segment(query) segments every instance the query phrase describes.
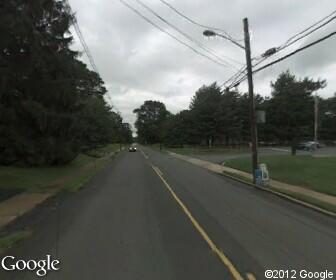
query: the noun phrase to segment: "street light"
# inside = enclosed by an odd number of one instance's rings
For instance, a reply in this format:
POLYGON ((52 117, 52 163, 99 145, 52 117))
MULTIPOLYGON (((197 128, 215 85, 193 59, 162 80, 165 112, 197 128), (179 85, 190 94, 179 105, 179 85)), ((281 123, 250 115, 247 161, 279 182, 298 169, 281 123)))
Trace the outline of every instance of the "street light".
POLYGON ((244 17, 243 21, 244 27, 244 38, 245 46, 243 46, 233 40, 229 37, 218 33, 212 30, 205 30, 202 35, 209 37, 218 36, 224 38, 228 40, 232 43, 244 50, 245 50, 246 60, 246 64, 248 83, 248 87, 250 103, 250 122, 252 150, 252 169, 253 183, 255 184, 257 183, 256 176, 256 171, 259 167, 258 166, 258 150, 257 129, 256 116, 254 95, 253 88, 252 65, 251 56, 250 41, 250 37, 248 23, 248 19, 244 17))
POLYGON ((217 36, 217 33, 211 30, 205 30, 203 33, 204 36, 211 37, 217 36))
POLYGON ((241 48, 245 50, 245 47, 231 39, 231 38, 227 36, 216 32, 212 30, 205 30, 203 33, 204 36, 209 37, 221 37, 225 39, 230 41, 232 43, 241 48))

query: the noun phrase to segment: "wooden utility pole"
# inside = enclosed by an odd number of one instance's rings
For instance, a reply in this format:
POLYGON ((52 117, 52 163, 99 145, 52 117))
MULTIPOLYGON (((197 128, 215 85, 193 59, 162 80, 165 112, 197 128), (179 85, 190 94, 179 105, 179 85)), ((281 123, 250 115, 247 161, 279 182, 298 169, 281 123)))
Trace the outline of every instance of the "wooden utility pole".
POLYGON ((244 28, 245 54, 246 52, 246 62, 248 82, 248 88, 250 104, 250 121, 252 152, 252 167, 253 183, 256 183, 256 176, 255 172, 258 168, 258 151, 257 128, 256 121, 255 102, 253 88, 252 65, 251 59, 250 36, 249 32, 248 19, 244 18, 243 20, 244 28))
POLYGON ((319 100, 317 95, 315 95, 314 98, 314 141, 317 142, 318 142, 318 131, 319 115, 319 100))

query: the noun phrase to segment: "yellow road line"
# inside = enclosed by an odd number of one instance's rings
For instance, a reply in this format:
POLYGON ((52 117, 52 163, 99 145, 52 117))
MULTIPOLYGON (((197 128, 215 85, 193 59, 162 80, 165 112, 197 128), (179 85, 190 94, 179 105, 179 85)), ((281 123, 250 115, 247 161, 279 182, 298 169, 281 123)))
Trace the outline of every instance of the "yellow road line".
POLYGON ((256 280, 256 277, 251 273, 247 273, 246 275, 248 280, 256 280))
MULTIPOLYGON (((210 238, 206 232, 193 216, 189 210, 176 194, 160 173, 162 173, 158 168, 152 165, 151 165, 153 170, 154 170, 166 187, 176 201, 190 220, 196 229, 207 243, 213 252, 215 252, 221 261, 228 269, 234 278, 236 280, 244 280, 244 279, 232 263, 225 255, 215 244, 210 238)), ((248 280, 252 280, 254 278, 252 278, 248 280)))
POLYGON ((142 154, 145 158, 146 159, 150 158, 144 153, 142 149, 139 149, 142 154))
POLYGON ((156 172, 158 172, 160 176, 163 176, 163 172, 157 167, 154 168, 156 168, 156 172))

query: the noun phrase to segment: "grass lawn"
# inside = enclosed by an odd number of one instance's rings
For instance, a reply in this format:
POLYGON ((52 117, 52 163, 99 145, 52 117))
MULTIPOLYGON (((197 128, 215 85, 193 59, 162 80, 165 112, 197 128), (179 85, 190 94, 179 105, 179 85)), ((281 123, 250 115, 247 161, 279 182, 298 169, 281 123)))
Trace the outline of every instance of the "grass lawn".
MULTIPOLYGON (((104 165, 107 160, 82 154, 80 154, 75 160, 68 164, 62 166, 44 167, 26 167, 4 166, 0 166, 0 189, 22 189, 30 191, 46 191, 52 187, 59 187, 74 190, 78 188, 93 175, 94 175, 97 170, 104 165)), ((102 156, 119 149, 119 144, 111 144, 97 151, 101 153, 102 156)))
POLYGON ((175 153, 187 155, 191 155, 193 154, 197 155, 206 154, 235 154, 246 153, 250 151, 248 147, 239 148, 219 147, 215 147, 217 146, 210 148, 206 147, 202 147, 198 146, 200 147, 195 147, 175 148, 165 148, 165 149, 175 153))
POLYGON ((120 146, 120 144, 109 144, 109 145, 88 151, 86 154, 87 155, 91 157, 96 157, 98 158, 103 157, 114 151, 119 150, 120 146))
MULTIPOLYGON (((265 156, 260 158, 260 162, 267 164, 271 178, 276 180, 295 185, 309 188, 321 192, 333 195, 336 195, 336 157, 330 157, 318 158, 307 155, 305 156, 275 155, 277 156, 265 156)), ((224 165, 247 172, 250 172, 251 166, 251 162, 250 158, 240 158, 226 161, 224 165)))
POLYGON ((6 236, 2 237, 0 237, 0 254, 4 252, 6 250, 10 248, 16 244, 16 243, 21 241, 29 237, 32 233, 32 231, 28 230, 20 230, 22 231, 17 231, 6 236))

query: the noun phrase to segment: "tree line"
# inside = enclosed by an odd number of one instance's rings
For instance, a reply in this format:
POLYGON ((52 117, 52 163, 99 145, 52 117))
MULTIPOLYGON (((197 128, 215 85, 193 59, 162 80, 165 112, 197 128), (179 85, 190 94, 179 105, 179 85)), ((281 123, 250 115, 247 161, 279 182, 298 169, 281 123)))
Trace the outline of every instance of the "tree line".
MULTIPOLYGON (((182 146, 188 144, 206 145, 210 146, 215 144, 232 145, 245 145, 249 143, 250 137, 249 97, 247 93, 243 93, 233 90, 223 90, 215 83, 214 83, 198 89, 192 98, 188 109, 172 114, 167 110, 164 104, 158 101, 146 101, 141 107, 134 110, 137 116, 136 125, 138 137, 138 141, 145 144, 162 143, 168 146, 182 146)), ((275 82, 271 82, 271 93, 269 97, 263 97, 257 94, 255 98, 256 110, 265 112, 267 122, 258 124, 258 141, 267 144, 287 144, 294 145, 300 141, 313 140, 314 130, 314 99, 318 98, 319 110, 319 138, 332 141, 336 140, 336 96, 326 99, 315 97, 315 93, 326 86, 326 81, 321 79, 315 80, 307 77, 300 79, 288 71, 280 74, 275 82)))
POLYGON ((19 163, 33 165, 52 165, 63 164, 71 161, 81 152, 115 142, 132 142, 132 134, 130 125, 123 122, 122 117, 105 101, 104 97, 107 92, 103 81, 98 73, 91 71, 78 58, 80 54, 70 48, 73 40, 69 29, 74 18, 63 0, 9 0, 1 1, 0 8, 0 78, 0 164, 10 164, 19 163))

